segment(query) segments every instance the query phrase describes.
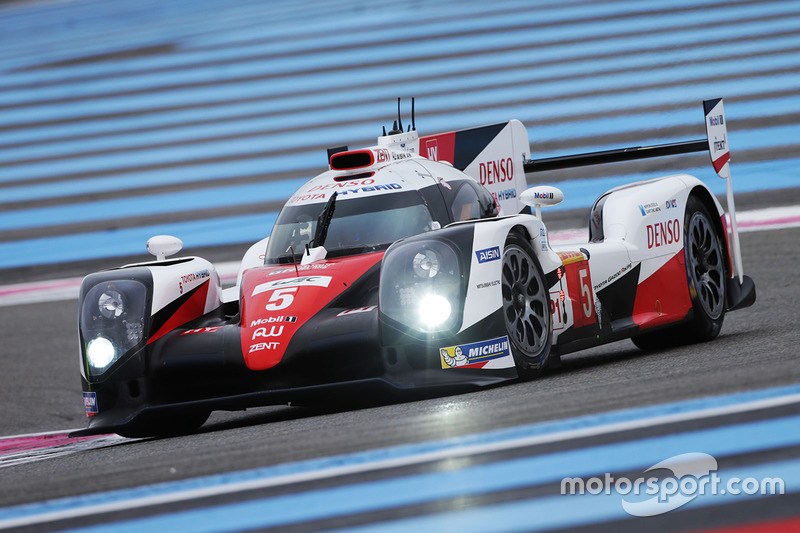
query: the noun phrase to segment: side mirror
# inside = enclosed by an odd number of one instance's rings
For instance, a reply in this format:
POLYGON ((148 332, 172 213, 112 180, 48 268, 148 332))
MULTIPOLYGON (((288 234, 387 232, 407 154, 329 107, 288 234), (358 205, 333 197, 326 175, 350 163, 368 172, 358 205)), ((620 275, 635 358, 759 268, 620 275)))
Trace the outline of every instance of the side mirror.
POLYGON ((147 242, 147 248, 148 252, 155 256, 158 261, 164 261, 167 256, 174 255, 182 249, 183 243, 179 238, 168 235, 158 235, 150 238, 147 242))
POLYGON ((535 208, 535 213, 537 217, 541 219, 541 206, 554 206, 560 203, 564 200, 564 193, 559 189, 552 186, 535 186, 524 190, 520 196, 520 201, 524 204, 535 208))

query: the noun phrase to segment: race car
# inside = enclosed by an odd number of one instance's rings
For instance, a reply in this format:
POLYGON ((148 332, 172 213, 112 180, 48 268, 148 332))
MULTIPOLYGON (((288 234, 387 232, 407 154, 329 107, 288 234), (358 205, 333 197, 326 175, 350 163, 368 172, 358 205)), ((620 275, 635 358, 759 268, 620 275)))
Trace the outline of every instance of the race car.
POLYGON ((742 271, 731 189, 723 101, 704 101, 708 139, 532 161, 526 127, 516 121, 420 137, 413 122, 404 132, 400 115, 392 130, 367 149, 329 149, 329 169, 307 182, 286 201, 269 236, 255 244, 244 254, 235 287, 223 289, 213 264, 199 257, 168 258, 181 250, 182 242, 173 236, 154 236, 146 245, 156 260, 90 274, 80 288, 79 323, 81 374, 88 427, 75 435, 111 433, 134 437, 178 434, 199 429, 213 410, 240 410, 260 405, 305 404, 379 393, 426 391, 442 393, 531 378, 569 352, 625 338, 644 348, 710 340, 718 335, 726 312, 753 304, 756 286, 742 271), (714 167, 728 182, 731 230, 722 207, 702 181, 685 173, 634 183, 602 193, 591 208, 588 243, 551 245, 540 208, 562 202, 563 192, 549 185, 528 187, 526 176, 540 170, 689 152, 709 149, 714 167))

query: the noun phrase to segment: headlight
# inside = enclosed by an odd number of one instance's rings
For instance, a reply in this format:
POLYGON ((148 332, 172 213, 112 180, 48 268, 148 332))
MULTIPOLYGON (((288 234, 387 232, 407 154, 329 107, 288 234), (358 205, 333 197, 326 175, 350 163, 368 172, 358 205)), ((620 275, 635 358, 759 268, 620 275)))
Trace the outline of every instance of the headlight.
POLYGON ((103 371, 114 361, 116 353, 114 346, 111 341, 104 337, 97 337, 92 339, 87 343, 86 350, 87 361, 92 369, 103 371))
POLYGON ((413 259, 413 269, 415 274, 421 278, 432 278, 436 276, 440 268, 440 260, 438 255, 433 250, 427 249, 416 254, 413 259))
POLYGON ((451 246, 441 241, 426 240, 406 242, 392 247, 385 256, 382 265, 379 297, 381 313, 387 317, 413 329, 424 332, 440 331, 454 327, 458 319, 457 309, 462 298, 461 271, 458 256, 451 246))
POLYGON ((449 301, 443 296, 436 294, 428 294, 423 297, 419 304, 419 313, 420 321, 432 328, 436 328, 447 321, 451 315, 452 307, 449 301))
POLYGON ((82 295, 79 325, 87 371, 90 376, 99 376, 109 369, 115 362, 144 344, 145 322, 147 313, 146 304, 147 289, 143 283, 133 280, 116 280, 107 282, 102 282, 90 288, 82 295))
POLYGON ((118 318, 124 313, 125 307, 123 297, 118 291, 113 290, 109 290, 102 293, 98 301, 99 312, 106 318, 118 318))

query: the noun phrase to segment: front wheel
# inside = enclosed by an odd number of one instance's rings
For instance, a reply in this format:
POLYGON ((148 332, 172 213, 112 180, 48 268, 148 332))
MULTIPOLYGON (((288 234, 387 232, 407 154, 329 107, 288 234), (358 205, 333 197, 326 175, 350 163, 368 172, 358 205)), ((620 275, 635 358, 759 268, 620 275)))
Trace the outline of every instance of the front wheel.
POLYGON ((501 281, 504 321, 511 346, 511 350, 520 377, 527 378, 535 376, 546 366, 551 347, 552 333, 549 294, 541 267, 529 243, 519 233, 513 232, 507 238, 503 252, 501 281))

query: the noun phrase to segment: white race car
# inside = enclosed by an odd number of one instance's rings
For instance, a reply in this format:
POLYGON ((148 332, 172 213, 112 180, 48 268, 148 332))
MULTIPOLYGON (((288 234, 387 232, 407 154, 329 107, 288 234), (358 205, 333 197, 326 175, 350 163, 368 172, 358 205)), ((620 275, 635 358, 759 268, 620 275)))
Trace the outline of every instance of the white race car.
POLYGON ((534 376, 564 353, 629 337, 641 348, 714 339, 727 312, 754 303, 755 285, 742 272, 734 214, 730 233, 723 209, 704 183, 685 173, 627 185, 601 194, 591 211, 588 243, 558 246, 551 244, 539 210, 564 199, 554 186, 527 187, 526 174, 541 170, 710 149, 713 165, 730 186, 727 141, 722 100, 704 102, 708 139, 531 161, 527 130, 517 121, 423 137, 399 124, 370 148, 329 152, 330 169, 309 181, 287 200, 269 237, 253 245, 243 258, 236 286, 223 291, 212 263, 197 257, 166 259, 182 247, 177 237, 156 236, 147 243, 157 260, 91 274, 82 282, 79 323, 84 400, 90 426, 79 434, 113 432, 133 436, 185 432, 199 427, 214 409, 232 410, 267 404, 318 402, 368 391, 474 387, 534 376))

